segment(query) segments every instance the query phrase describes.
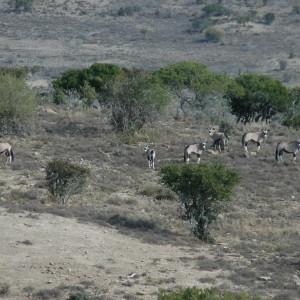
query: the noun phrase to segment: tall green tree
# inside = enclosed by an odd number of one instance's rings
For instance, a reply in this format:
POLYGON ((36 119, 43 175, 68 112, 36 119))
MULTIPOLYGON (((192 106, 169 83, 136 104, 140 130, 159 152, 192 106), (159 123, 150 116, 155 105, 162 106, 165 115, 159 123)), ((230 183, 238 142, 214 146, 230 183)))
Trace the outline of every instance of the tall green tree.
POLYGON ((34 118, 35 118, 39 100, 36 94, 26 83, 23 78, 18 78, 14 76, 8 74, 0 76, 0 133, 3 134, 23 136, 31 133, 34 128, 34 118))
POLYGON ((111 83, 110 90, 109 105, 111 109, 111 119, 110 117, 111 124, 115 130, 119 132, 130 133, 143 127, 145 123, 154 121, 159 114, 160 114, 170 101, 170 98, 168 92, 164 86, 152 79, 152 73, 137 69, 133 69, 133 70, 120 73, 111 83))
POLYGON ((269 76, 257 74, 244 74, 237 77, 235 80, 241 89, 241 93, 228 93, 228 97, 230 100, 230 104, 233 114, 237 116, 237 120, 246 124, 252 121, 268 120, 279 112, 284 112, 290 107, 290 96, 288 88, 283 85, 279 80, 276 80, 269 76))
POLYGON ((162 182, 179 195, 181 201, 185 208, 185 218, 190 222, 192 231, 196 236, 205 241, 212 241, 210 233, 210 226, 212 222, 216 220, 222 206, 221 207, 222 202, 229 201, 232 194, 233 188, 241 179, 240 175, 235 169, 229 168, 219 163, 211 165, 204 164, 197 165, 193 164, 184 165, 172 164, 164 166, 160 172, 162 182))
POLYGON ((234 95, 239 93, 238 89, 240 88, 235 81, 225 74, 215 73, 211 72, 205 64, 189 61, 184 61, 172 64, 154 71, 154 78, 169 87, 169 89, 179 98, 179 107, 186 116, 188 109, 201 109, 205 99, 209 95, 220 95, 221 97, 226 94, 230 94, 234 95), (187 94, 193 96, 187 96, 186 89, 192 92, 187 94))
POLYGON ((88 68, 82 69, 74 69, 66 71, 57 79, 52 82, 55 91, 54 100, 55 104, 60 104, 64 102, 64 97, 68 91, 76 91, 83 99, 85 103, 92 103, 97 97, 100 102, 105 103, 110 92, 110 84, 115 78, 119 74, 126 71, 126 69, 113 64, 101 63, 95 63, 88 68), (87 91, 87 88, 89 88, 88 99, 85 99, 87 91))

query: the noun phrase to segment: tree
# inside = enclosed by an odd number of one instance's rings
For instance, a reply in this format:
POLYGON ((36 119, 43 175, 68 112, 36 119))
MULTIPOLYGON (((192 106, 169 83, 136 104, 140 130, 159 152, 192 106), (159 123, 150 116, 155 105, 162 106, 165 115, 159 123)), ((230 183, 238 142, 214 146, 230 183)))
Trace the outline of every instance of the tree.
POLYGON ((84 104, 90 104, 98 97, 99 102, 105 103, 108 96, 110 92, 109 88, 110 84, 118 74, 122 72, 126 72, 126 68, 121 68, 116 65, 112 64, 104 64, 96 63, 85 69, 75 69, 69 70, 65 72, 57 79, 52 82, 55 91, 54 100, 55 103, 58 104, 64 103, 64 98, 68 91, 76 91, 82 97, 84 104))
POLYGON ((217 73, 212 73, 207 66, 201 63, 189 61, 184 61, 175 63, 159 69, 153 73, 155 79, 164 84, 179 98, 179 107, 186 117, 188 114, 190 109, 195 115, 197 110, 202 110, 205 105, 214 106, 213 97, 210 96, 217 96, 218 100, 227 94, 238 95, 241 93, 241 88, 235 81, 225 74, 217 73))
POLYGON ((242 179, 236 170, 225 167, 223 164, 217 163, 212 165, 204 164, 197 165, 191 164, 186 165, 170 164, 163 167, 160 172, 162 182, 178 194, 185 209, 185 217, 190 222, 193 234, 205 241, 212 241, 210 234, 210 225, 217 217, 221 209, 222 202, 229 201, 232 194, 233 187, 242 179))
POLYGON ((23 136, 29 134, 33 128, 34 124, 33 120, 37 109, 39 100, 35 93, 25 82, 22 78, 18 78, 8 74, 0 76, 0 133, 4 135, 12 135, 23 136))
POLYGON ((238 76, 235 80, 240 87, 240 93, 236 93, 230 94, 229 92, 227 96, 230 100, 230 104, 233 114, 237 116, 237 122, 241 121, 245 124, 251 122, 251 121, 268 120, 279 112, 284 112, 290 107, 289 101, 290 97, 288 89, 279 81, 274 79, 270 76, 254 74, 245 74, 238 76))
POLYGON ((109 99, 109 105, 111 109, 111 114, 110 121, 114 129, 119 132, 130 133, 143 127, 145 123, 154 121, 158 115, 169 102, 170 100, 169 95, 165 87, 152 79, 152 74, 143 70, 133 69, 133 70, 120 73, 111 84, 110 88, 111 92, 109 99))

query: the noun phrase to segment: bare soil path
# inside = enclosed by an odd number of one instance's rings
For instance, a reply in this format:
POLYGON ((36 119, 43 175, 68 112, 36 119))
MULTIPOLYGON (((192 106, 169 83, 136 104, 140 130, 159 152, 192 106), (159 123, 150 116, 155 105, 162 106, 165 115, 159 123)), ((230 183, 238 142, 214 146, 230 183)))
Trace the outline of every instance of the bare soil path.
MULTIPOLYGON (((142 299, 157 299, 158 288, 170 288, 176 286, 191 286, 199 284, 199 278, 203 278, 205 271, 197 270, 191 262, 198 256, 209 255, 209 245, 201 245, 197 248, 152 245, 143 243, 138 240, 123 235, 113 228, 100 227, 96 225, 79 223, 74 219, 70 219, 48 214, 35 215, 26 213, 11 214, 1 209, 0 221, 1 231, 0 258, 0 281, 10 284, 10 292, 4 299, 20 299, 31 298, 31 294, 44 289, 50 290, 62 286, 74 286, 89 282, 95 287, 91 293, 108 296, 114 299, 124 299, 124 295, 129 294, 142 299), (34 287, 34 291, 26 292, 30 287, 34 287)), ((62 299, 66 299, 66 295, 62 295, 62 299)), ((215 271, 214 278, 219 272, 215 271)))

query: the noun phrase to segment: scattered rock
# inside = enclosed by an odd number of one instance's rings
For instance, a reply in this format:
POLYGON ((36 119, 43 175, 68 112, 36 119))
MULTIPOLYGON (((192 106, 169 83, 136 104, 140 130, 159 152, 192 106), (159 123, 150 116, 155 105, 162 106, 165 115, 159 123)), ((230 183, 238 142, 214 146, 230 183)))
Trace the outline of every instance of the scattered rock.
POLYGON ((266 282, 271 280, 271 277, 267 276, 262 276, 258 278, 262 281, 265 281, 266 282))

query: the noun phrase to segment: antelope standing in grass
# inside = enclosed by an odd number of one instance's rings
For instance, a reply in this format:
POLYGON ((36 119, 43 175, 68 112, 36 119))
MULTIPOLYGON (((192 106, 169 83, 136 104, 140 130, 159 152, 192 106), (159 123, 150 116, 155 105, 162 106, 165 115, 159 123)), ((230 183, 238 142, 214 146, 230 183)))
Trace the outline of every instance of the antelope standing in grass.
POLYGON ((200 155, 205 151, 206 147, 206 140, 205 142, 201 142, 198 144, 194 144, 186 145, 184 149, 184 162, 187 163, 188 163, 190 159, 190 155, 192 154, 196 154, 198 158, 197 163, 200 163, 200 155))
POLYGON ((208 132, 211 138, 213 139, 215 149, 218 146, 219 153, 222 150, 221 145, 223 145, 223 150, 224 150, 226 146, 228 149, 228 141, 229 139, 226 133, 221 132, 217 129, 215 128, 211 128, 211 127, 206 129, 208 129, 208 132))
POLYGON ((14 155, 13 152, 12 147, 9 143, 5 142, 1 142, 0 145, 0 154, 4 153, 5 154, 7 158, 6 161, 7 163, 11 163, 14 159, 14 155))
POLYGON ((154 149, 149 148, 149 145, 147 144, 144 145, 144 150, 147 156, 148 162, 149 169, 150 168, 154 169, 155 167, 154 168, 155 158, 156 154, 154 149))
POLYGON ((248 150, 247 146, 250 141, 257 144, 257 152, 259 152, 261 143, 266 139, 268 135, 269 129, 264 129, 260 132, 253 133, 249 132, 245 133, 242 138, 242 144, 246 153, 248 150))
POLYGON ((300 140, 295 140, 297 141, 285 142, 281 142, 277 144, 276 150, 275 157, 278 162, 281 161, 282 161, 282 157, 284 152, 287 153, 292 153, 293 155, 293 163, 296 163, 296 155, 300 148, 300 140))

